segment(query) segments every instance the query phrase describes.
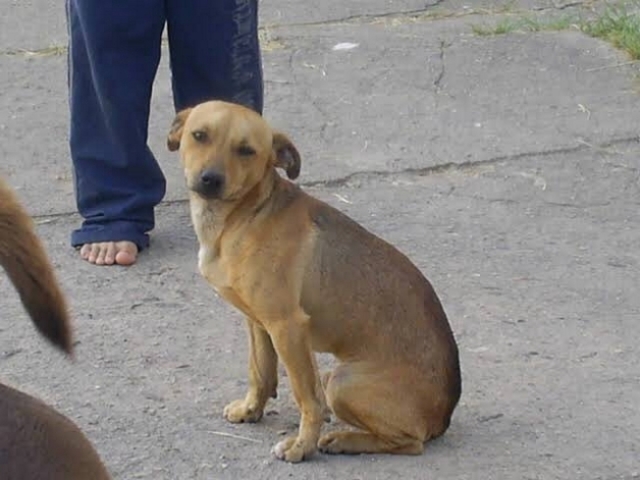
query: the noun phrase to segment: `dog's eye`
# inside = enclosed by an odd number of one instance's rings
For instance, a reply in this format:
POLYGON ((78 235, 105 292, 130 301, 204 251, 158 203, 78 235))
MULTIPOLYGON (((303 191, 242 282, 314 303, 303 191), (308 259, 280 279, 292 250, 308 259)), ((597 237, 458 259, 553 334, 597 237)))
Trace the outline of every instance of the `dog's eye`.
POLYGON ((194 139, 198 142, 203 143, 207 141, 208 137, 206 132, 201 130, 197 130, 192 132, 192 135, 194 139))
POLYGON ((241 156, 251 156, 255 154, 256 152, 253 148, 247 145, 242 145, 237 148, 237 153, 241 156))

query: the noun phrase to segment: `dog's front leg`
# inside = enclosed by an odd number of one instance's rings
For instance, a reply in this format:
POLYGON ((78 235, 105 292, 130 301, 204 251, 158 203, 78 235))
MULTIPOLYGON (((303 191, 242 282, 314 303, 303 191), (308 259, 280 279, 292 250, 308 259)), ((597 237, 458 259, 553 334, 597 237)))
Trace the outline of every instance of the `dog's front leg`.
POLYGON ((275 445, 273 452, 278 458, 290 462, 298 462, 312 455, 317 450, 317 444, 323 419, 323 394, 311 345, 308 316, 299 310, 289 318, 276 320, 269 323, 269 332, 278 355, 284 365, 288 375, 293 393, 301 414, 300 425, 298 435, 289 437, 275 445))
POLYGON ((249 388, 244 399, 235 400, 226 406, 224 410, 224 417, 232 423, 257 422, 262 418, 265 405, 270 397, 276 398, 277 380, 277 356, 268 333, 258 324, 249 318, 246 319, 250 346, 249 359, 249 388))

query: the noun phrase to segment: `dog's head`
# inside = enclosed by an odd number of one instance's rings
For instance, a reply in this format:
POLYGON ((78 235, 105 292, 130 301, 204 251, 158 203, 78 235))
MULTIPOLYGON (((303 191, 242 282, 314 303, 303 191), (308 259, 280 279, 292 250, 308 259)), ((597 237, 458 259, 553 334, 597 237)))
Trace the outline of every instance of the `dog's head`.
POLYGON ((300 156, 295 146, 284 134, 272 131, 266 121, 257 113, 243 106, 220 101, 210 101, 179 112, 175 118, 168 136, 167 145, 170 151, 180 150, 188 188, 205 199, 227 201, 234 201, 241 198, 264 178, 268 170, 277 167, 284 169, 290 179, 295 179, 300 173, 300 156))

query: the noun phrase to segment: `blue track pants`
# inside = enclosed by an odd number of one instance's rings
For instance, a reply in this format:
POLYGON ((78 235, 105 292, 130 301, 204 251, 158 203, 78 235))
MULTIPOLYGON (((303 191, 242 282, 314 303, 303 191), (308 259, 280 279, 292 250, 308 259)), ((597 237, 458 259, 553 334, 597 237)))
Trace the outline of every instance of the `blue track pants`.
POLYGON ((179 110, 207 100, 218 99, 241 103, 262 113, 263 87, 257 24, 258 0, 67 0, 67 16, 69 31, 69 84, 71 119, 70 147, 74 170, 77 206, 84 220, 81 228, 72 232, 72 246, 95 242, 130 240, 141 249, 148 246, 148 232, 154 228, 154 208, 164 197, 166 185, 165 178, 147 144, 151 92, 161 53, 161 37, 165 23, 168 31, 174 107, 179 110))

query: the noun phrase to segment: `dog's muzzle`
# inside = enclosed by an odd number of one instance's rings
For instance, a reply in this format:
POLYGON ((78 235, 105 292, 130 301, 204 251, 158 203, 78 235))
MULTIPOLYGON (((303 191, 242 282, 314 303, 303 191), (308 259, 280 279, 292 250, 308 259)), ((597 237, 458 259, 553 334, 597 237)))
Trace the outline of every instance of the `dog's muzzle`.
POLYGON ((219 198, 222 193, 225 179, 223 174, 213 169, 208 169, 202 171, 192 186, 192 190, 194 191, 203 197, 208 198, 219 198))

